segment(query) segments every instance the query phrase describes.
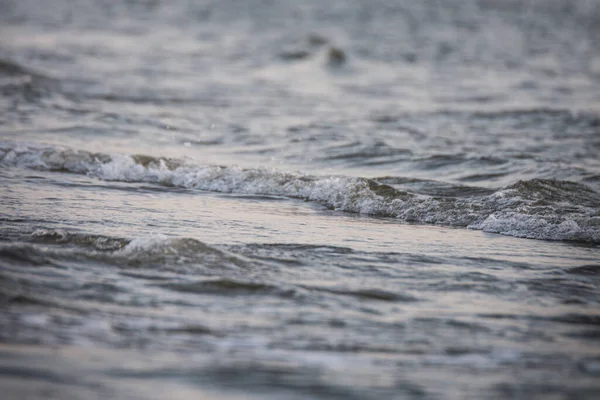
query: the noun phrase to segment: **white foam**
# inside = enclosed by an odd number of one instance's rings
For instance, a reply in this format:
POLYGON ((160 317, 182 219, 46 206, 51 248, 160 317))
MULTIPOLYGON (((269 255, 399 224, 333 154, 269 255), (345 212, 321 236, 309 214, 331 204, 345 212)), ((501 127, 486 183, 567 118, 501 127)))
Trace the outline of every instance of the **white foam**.
POLYGON ((529 215, 511 212, 503 212, 501 213, 495 213, 490 215, 482 221, 468 226, 469 229, 476 229, 491 233, 496 233, 511 236, 534 239, 557 240, 574 240, 600 242, 600 230, 587 227, 582 227, 575 221, 571 219, 566 219, 561 222, 550 222, 542 216, 534 215, 529 215))
POLYGON ((167 236, 159 234, 155 234, 148 236, 135 238, 122 249, 120 250, 120 254, 125 255, 129 255, 141 253, 145 253, 152 250, 162 247, 169 243, 169 239, 167 236))

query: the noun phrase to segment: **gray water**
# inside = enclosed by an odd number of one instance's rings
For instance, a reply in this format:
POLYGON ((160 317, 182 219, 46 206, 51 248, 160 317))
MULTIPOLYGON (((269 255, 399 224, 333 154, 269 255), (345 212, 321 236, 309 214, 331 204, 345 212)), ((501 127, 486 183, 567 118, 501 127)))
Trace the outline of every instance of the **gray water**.
POLYGON ((595 0, 311 1, 70 1, 0 0, 0 387, 3 398, 60 399, 132 398, 223 399, 271 398, 408 399, 596 399, 600 394, 600 4, 595 0))

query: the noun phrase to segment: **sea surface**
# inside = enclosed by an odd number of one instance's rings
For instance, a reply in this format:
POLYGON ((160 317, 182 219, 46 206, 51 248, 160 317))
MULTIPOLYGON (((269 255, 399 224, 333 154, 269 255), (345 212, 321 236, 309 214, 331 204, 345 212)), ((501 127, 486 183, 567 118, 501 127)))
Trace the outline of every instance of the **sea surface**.
POLYGON ((8 399, 600 399, 600 2, 596 0, 301 0, 127 0, 0 0, 0 397, 8 399))

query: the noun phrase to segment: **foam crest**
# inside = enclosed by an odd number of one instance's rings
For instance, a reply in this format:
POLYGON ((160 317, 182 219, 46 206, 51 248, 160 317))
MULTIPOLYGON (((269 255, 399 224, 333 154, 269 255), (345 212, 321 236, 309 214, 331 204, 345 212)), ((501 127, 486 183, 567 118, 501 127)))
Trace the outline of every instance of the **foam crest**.
MULTIPOLYGON (((408 222, 463 227, 525 238, 600 242, 600 194, 585 185, 573 182, 538 179, 521 181, 490 194, 455 197, 413 194, 366 178, 338 176, 317 176, 264 169, 245 169, 234 166, 197 165, 189 161, 147 156, 110 155, 73 150, 61 147, 0 143, 0 165, 16 167, 76 173, 110 181, 143 182, 218 192, 283 196, 317 202, 336 210, 395 218, 408 222)), ((141 243, 129 243, 128 248, 146 245, 141 243)))
POLYGON ((573 219, 565 219, 559 222, 552 222, 543 217, 539 216, 510 212, 505 212, 491 215, 482 221, 471 225, 468 228, 482 230, 486 232, 495 233, 511 236, 534 239, 559 240, 600 242, 600 228, 591 226, 582 226, 573 219))
POLYGON ((116 259, 125 259, 129 265, 138 266, 136 265, 166 264, 182 265, 199 263, 206 267, 213 267, 217 268, 230 267, 236 268, 246 266, 247 262, 243 257, 234 254, 208 245, 192 238, 171 238, 164 235, 157 234, 148 236, 135 238, 129 242, 126 246, 113 254, 116 259))

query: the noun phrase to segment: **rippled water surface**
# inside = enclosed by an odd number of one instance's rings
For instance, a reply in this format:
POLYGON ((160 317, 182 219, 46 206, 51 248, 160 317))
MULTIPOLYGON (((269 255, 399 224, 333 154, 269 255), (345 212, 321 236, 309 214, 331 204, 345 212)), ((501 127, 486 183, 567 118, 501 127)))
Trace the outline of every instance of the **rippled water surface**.
POLYGON ((130 398, 227 399, 267 398, 412 399, 594 399, 600 396, 600 4, 596 0, 309 1, 72 1, 0 0, 0 387, 5 398, 60 399, 130 398))

